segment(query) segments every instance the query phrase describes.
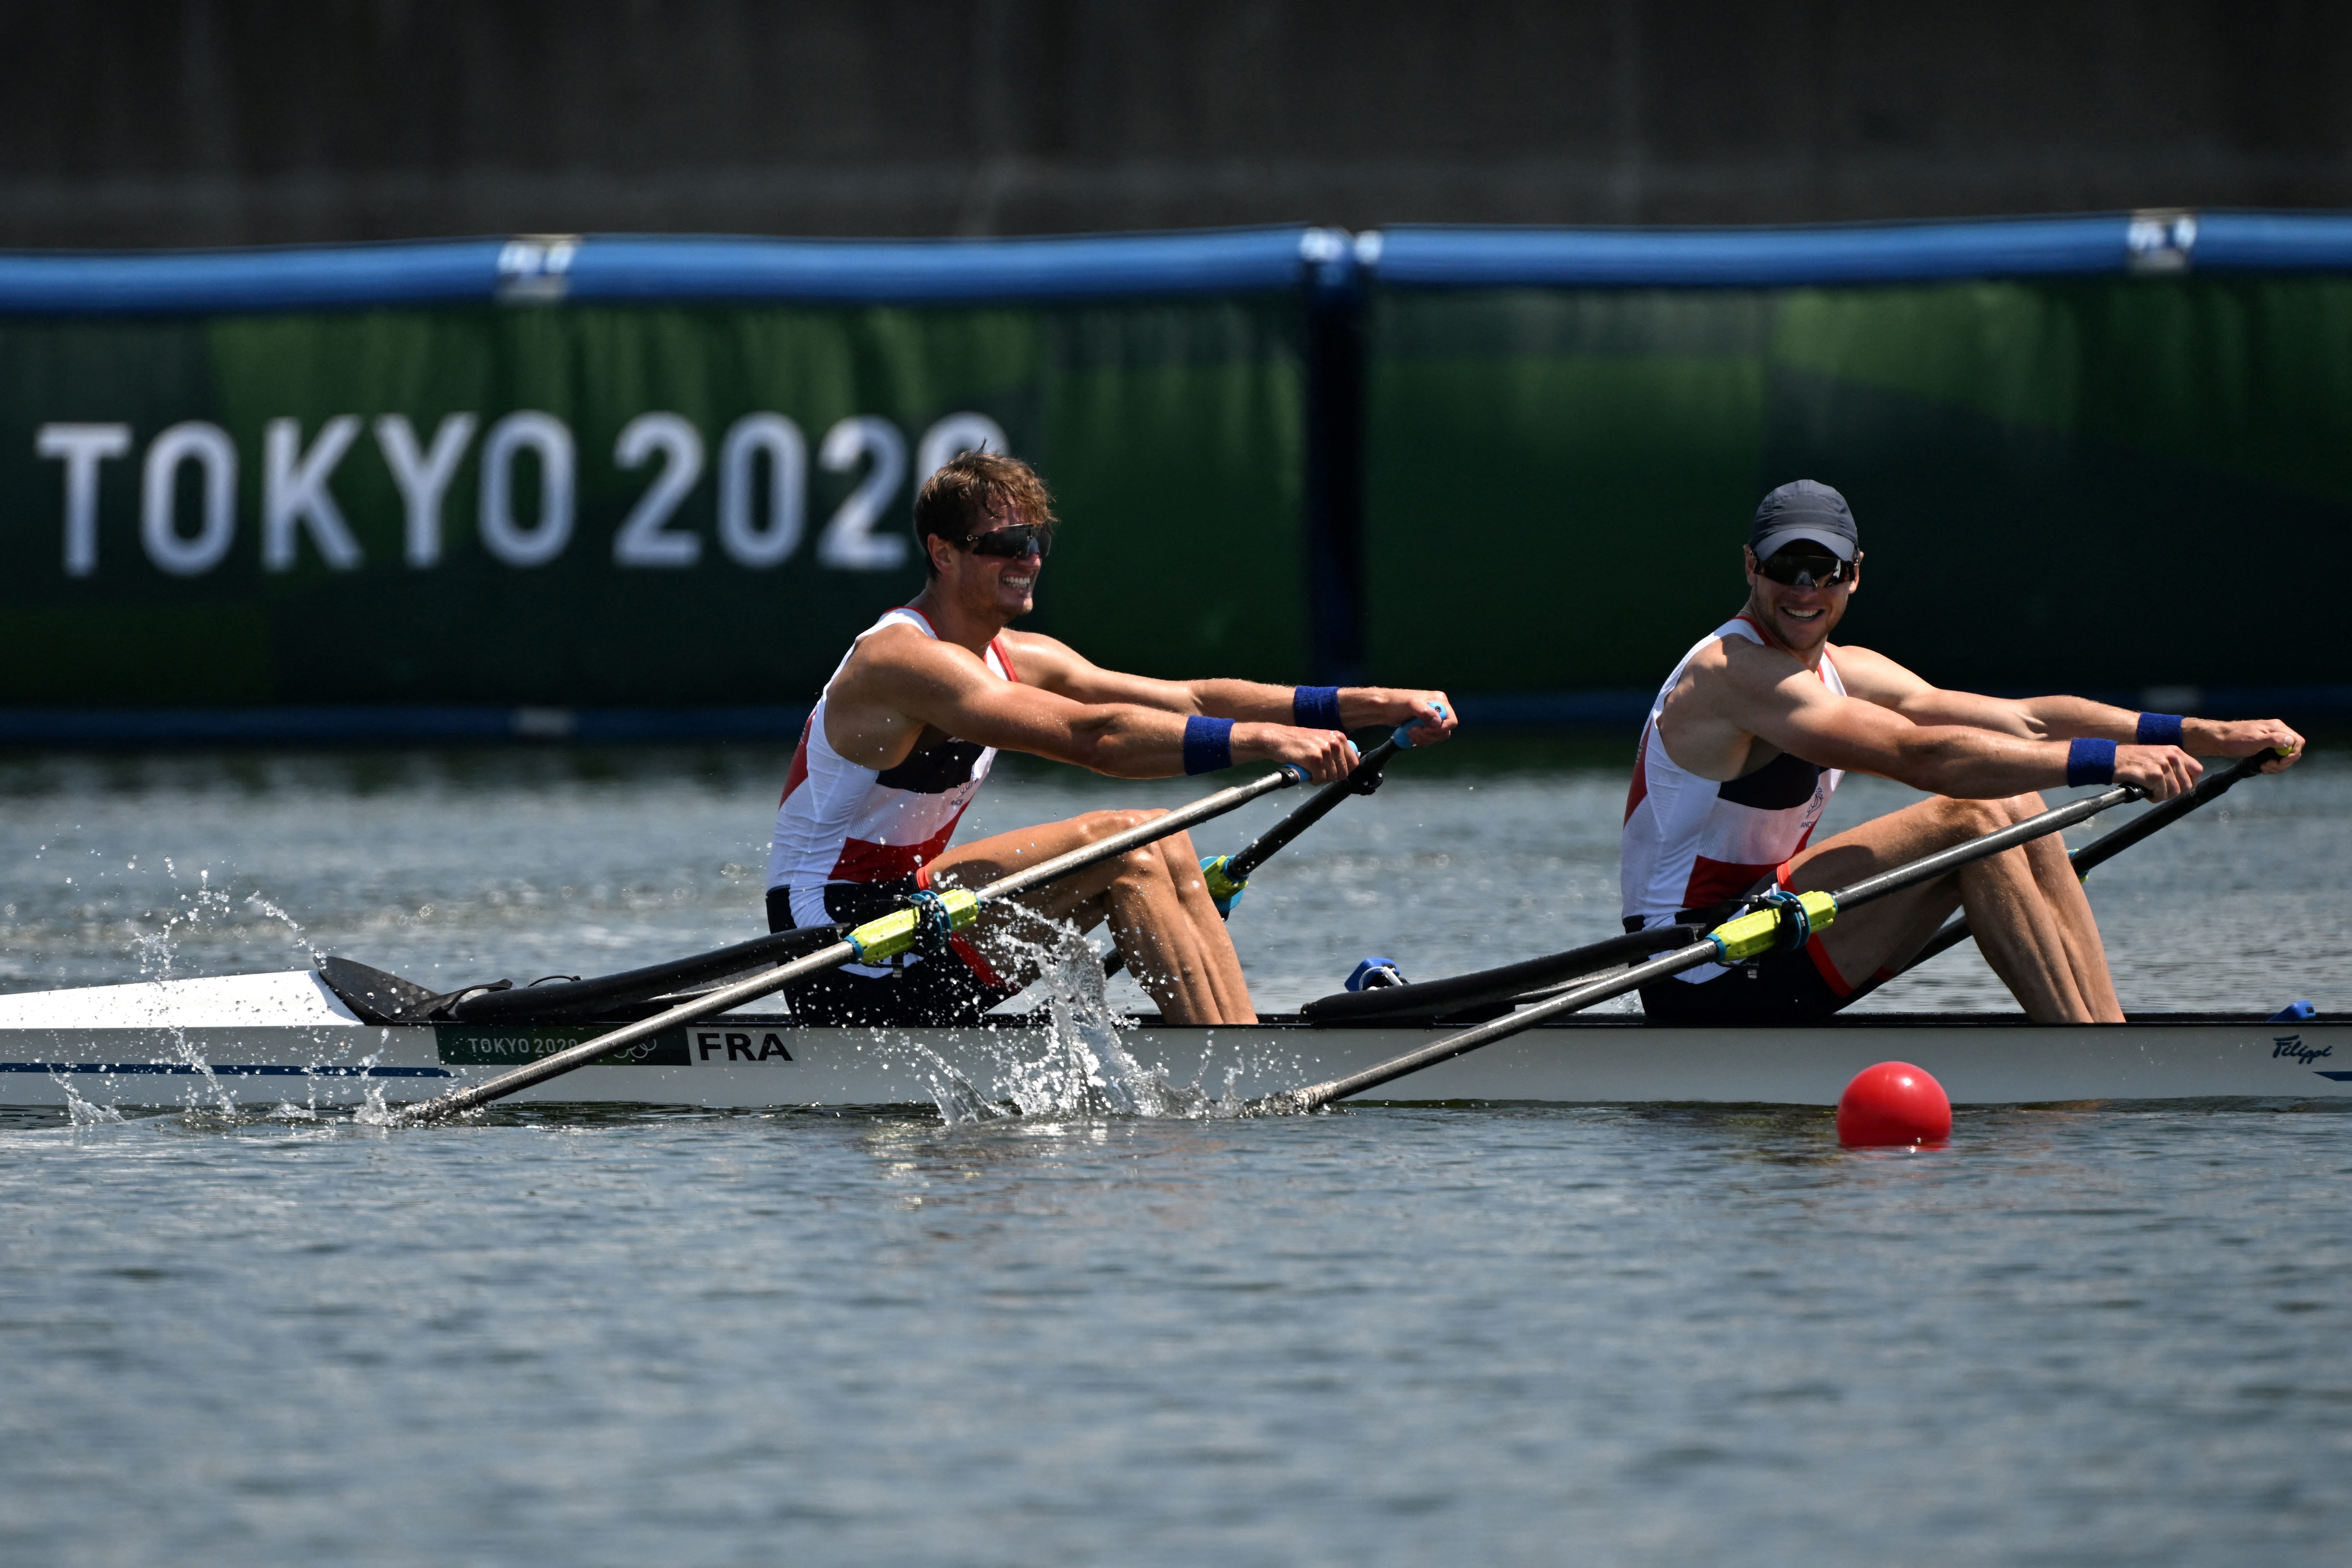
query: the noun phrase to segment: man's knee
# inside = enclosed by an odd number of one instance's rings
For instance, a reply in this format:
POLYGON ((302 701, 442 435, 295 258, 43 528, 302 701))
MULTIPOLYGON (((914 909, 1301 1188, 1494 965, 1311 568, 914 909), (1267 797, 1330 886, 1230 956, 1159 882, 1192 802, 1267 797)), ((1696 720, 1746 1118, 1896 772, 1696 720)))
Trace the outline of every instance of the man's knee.
POLYGON ((2042 814, 2048 809, 2042 796, 2037 793, 2029 793, 2007 798, 1999 804, 2008 809, 2010 825, 2025 821, 2042 814))
POLYGON ((1938 802, 1938 820, 1954 840, 1978 837, 2008 826, 2015 820, 2010 810, 2011 802, 2003 799, 1969 799, 1945 797, 1938 802))
MULTIPOLYGON (((1115 880, 1131 885, 1143 879, 1168 879, 1171 869, 1162 851, 1170 840, 1163 839, 1135 847, 1105 862, 1115 880)), ((1086 846, 1098 845, 1117 835, 1168 815, 1159 808, 1091 812, 1075 820, 1086 846)))
POLYGON ((1095 845, 1166 814, 1160 809, 1101 810, 1087 814, 1074 820, 1085 845, 1095 845))

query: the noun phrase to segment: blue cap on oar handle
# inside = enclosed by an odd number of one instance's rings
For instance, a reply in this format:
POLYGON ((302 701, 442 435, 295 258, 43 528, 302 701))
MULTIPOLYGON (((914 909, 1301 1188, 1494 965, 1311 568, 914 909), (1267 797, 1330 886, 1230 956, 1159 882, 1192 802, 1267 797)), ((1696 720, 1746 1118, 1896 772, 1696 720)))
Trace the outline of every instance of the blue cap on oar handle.
MULTIPOLYGON (((1413 725, 1422 721, 1417 720, 1397 727, 1392 733, 1392 741, 1401 749, 1411 749, 1413 743, 1410 738, 1409 732, 1413 725)), ((1441 719, 1447 716, 1448 709, 1442 703, 1433 704, 1441 719)))

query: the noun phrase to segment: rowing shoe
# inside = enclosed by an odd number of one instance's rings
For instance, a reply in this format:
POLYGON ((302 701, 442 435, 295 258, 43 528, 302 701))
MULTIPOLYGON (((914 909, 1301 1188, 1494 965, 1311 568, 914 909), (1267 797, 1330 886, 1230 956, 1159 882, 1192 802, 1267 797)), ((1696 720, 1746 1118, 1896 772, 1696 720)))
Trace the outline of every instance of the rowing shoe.
POLYGON ((950 935, 971 924, 982 910, 1235 809, 1263 795, 1307 780, 1304 770, 1286 763, 1279 771, 1209 795, 1189 805, 993 881, 982 889, 917 893, 908 906, 856 928, 832 945, 522 1066, 482 1083, 452 1091, 388 1116, 392 1125, 413 1125, 442 1121, 573 1070, 667 1030, 740 1006, 814 973, 851 963, 876 963, 912 951, 942 952, 950 935))
POLYGON ((1831 892, 1783 893, 1766 908, 1732 919, 1704 936, 1676 950, 1352 1075, 1271 1097, 1251 1108, 1260 1115, 1309 1112, 1514 1036, 1558 1016, 1577 1012, 1700 965, 1738 963, 1773 951, 1793 951, 1844 911, 1948 874, 1963 866, 2074 825, 2115 806, 2142 798, 2142 791, 2125 784, 2080 800, 1831 892))

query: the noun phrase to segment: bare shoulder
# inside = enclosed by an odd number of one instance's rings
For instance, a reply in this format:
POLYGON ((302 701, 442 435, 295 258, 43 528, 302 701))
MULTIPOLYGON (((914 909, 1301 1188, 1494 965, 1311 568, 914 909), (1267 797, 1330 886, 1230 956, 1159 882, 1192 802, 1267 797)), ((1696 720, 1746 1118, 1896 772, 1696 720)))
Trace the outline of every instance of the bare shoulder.
POLYGON ((895 624, 868 634, 856 643, 829 689, 836 699, 850 701, 885 700, 890 691, 910 682, 928 684, 944 680, 952 682, 966 674, 982 671, 982 662, 963 647, 932 637, 909 625, 895 624))
POLYGON ((1764 651, 1738 637, 1717 637, 1692 654, 1661 707, 1658 736, 1669 759, 1697 777, 1719 780, 1738 776, 1747 765, 1755 731, 1751 718, 1762 673, 1751 655, 1764 651))
POLYGON ((1927 683, 1897 662, 1873 650, 1854 645, 1831 645, 1826 653, 1848 695, 1883 706, 1895 706, 1910 694, 1927 689, 1927 683))
POLYGON ((1737 706, 1771 696, 1798 677, 1811 682, 1814 674, 1806 665, 1783 649, 1738 637, 1724 637, 1714 650, 1720 667, 1708 685, 1714 693, 1737 706))
POLYGON ((1075 672, 1091 668, 1082 656, 1058 639, 1044 634, 1007 629, 998 637, 1013 662, 1016 676, 1026 684, 1050 687, 1057 684, 1075 672))

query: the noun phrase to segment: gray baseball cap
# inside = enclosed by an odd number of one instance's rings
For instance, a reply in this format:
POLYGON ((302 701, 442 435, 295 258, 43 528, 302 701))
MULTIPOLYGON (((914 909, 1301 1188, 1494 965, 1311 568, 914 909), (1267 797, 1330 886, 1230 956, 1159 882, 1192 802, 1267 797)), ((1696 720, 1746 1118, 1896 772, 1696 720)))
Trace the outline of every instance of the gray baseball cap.
POLYGON ((1853 561, 1859 552, 1858 529, 1846 500, 1835 489, 1811 479, 1797 479, 1776 488, 1764 497, 1754 516, 1748 545, 1760 562, 1793 541, 1809 541, 1831 551, 1840 561, 1853 561))

